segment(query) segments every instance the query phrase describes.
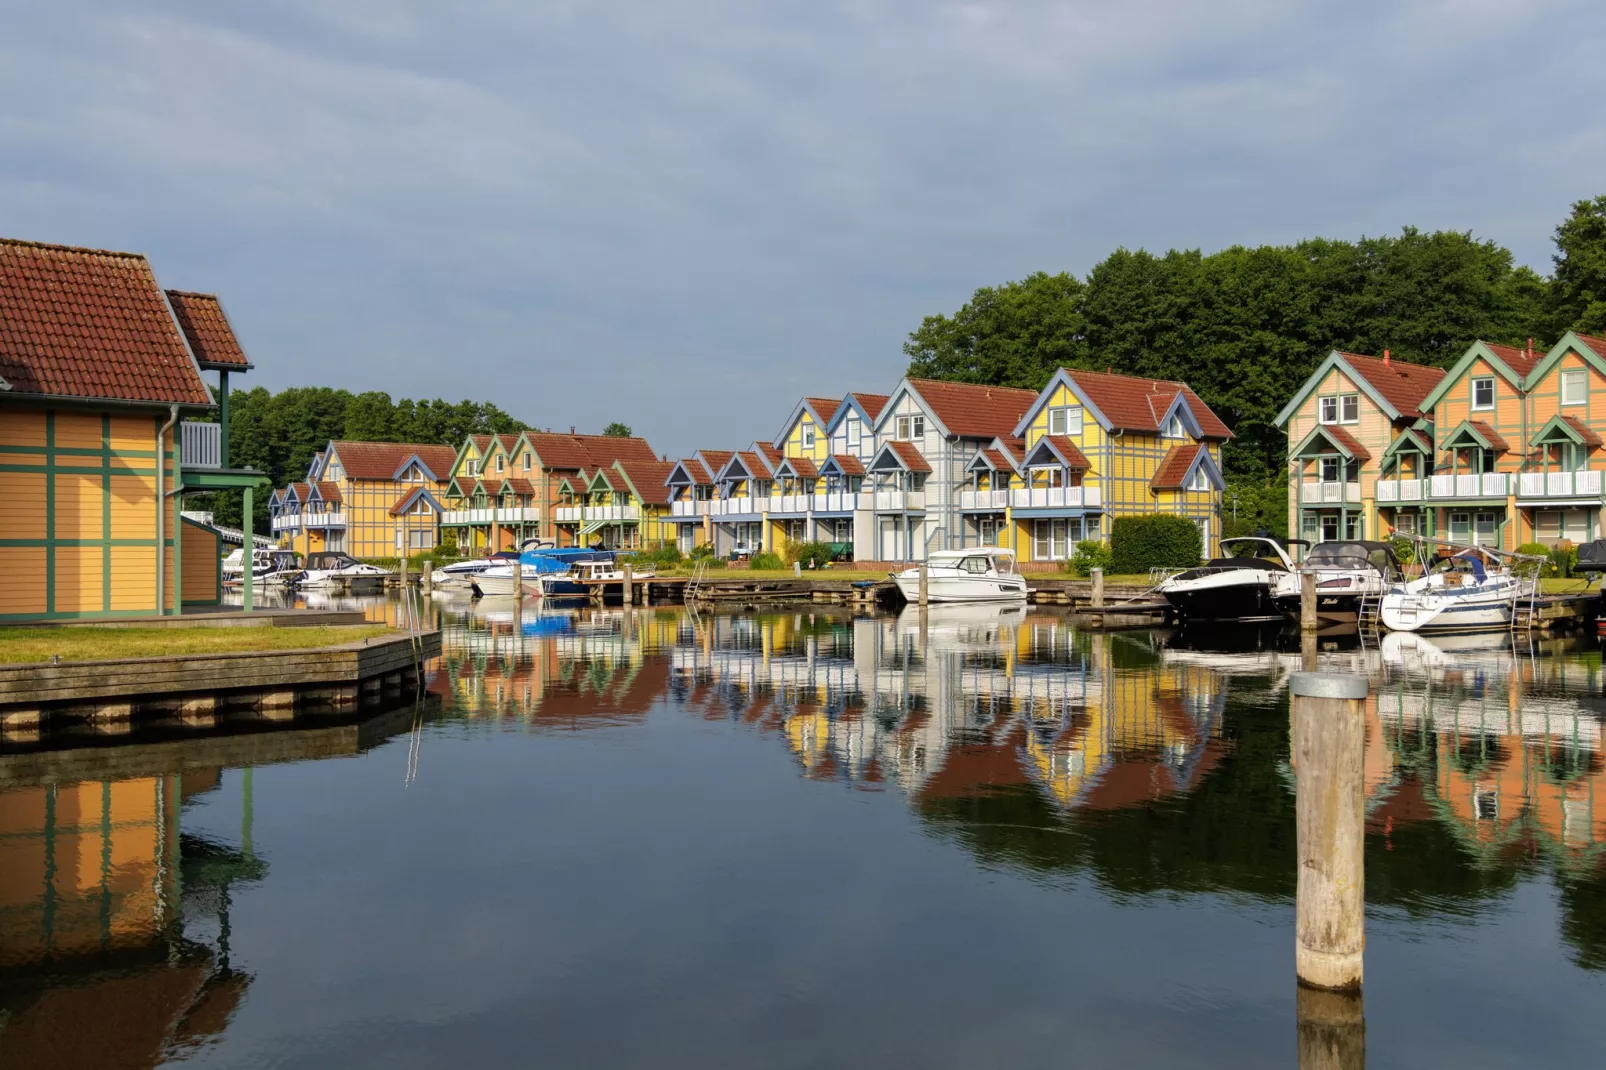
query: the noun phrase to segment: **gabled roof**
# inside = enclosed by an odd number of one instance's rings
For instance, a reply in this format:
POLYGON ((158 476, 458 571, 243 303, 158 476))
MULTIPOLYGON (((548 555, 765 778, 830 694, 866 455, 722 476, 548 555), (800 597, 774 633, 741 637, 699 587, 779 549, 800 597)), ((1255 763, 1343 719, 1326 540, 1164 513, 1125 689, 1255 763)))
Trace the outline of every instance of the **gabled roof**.
MULTIPOLYGON (((906 378, 891 397, 895 398, 904 391, 911 391, 945 434, 958 437, 985 438, 1020 433, 1013 428, 1038 397, 1036 392, 1024 389, 912 378, 906 378)), ((890 415, 891 401, 876 420, 878 428, 890 415)))
POLYGON ((591 463, 591 456, 577 436, 542 432, 528 432, 526 438, 544 470, 577 470, 591 463))
POLYGON ((599 484, 614 492, 622 488, 610 477, 607 469, 597 468, 587 480, 587 490, 593 489, 599 484))
POLYGON ((776 446, 783 445, 792 428, 799 420, 804 412, 808 413, 822 432, 826 431, 842 403, 842 399, 818 397, 804 397, 794 407, 774 441, 776 446))
POLYGON ((1074 441, 1065 436, 1043 436, 1028 454, 1025 461, 1026 466, 1042 465, 1056 462, 1070 468, 1085 470, 1090 469, 1090 463, 1074 441))
POLYGON ((930 464, 912 443, 905 441, 889 441, 878 450, 869 467, 871 471, 887 471, 899 468, 913 472, 931 473, 932 469, 930 464))
POLYGON ((1305 382, 1273 421, 1278 425, 1285 423, 1335 367, 1357 383, 1356 384, 1390 420, 1421 417, 1431 409, 1423 402, 1445 377, 1443 369, 1392 359, 1385 359, 1333 350, 1305 382))
POLYGON ((669 470, 665 483, 674 486, 708 485, 713 483, 712 473, 708 472, 704 463, 694 458, 684 458, 669 466, 669 470))
POLYGON ((1408 449, 1432 457, 1435 451, 1431 438, 1431 434, 1415 428, 1408 428, 1395 438, 1385 450, 1383 456, 1385 458, 1408 449))
POLYGON ((1058 386, 1065 385, 1081 400, 1085 409, 1107 430, 1128 430, 1158 435, 1165 420, 1180 399, 1200 437, 1212 439, 1230 439, 1233 434, 1213 411, 1184 383, 1123 375, 1061 368, 1023 414, 1011 432, 1015 436, 1024 435, 1031 422, 1046 405, 1058 386))
POLYGON ((812 479, 818 477, 819 469, 815 462, 811 458, 786 456, 775 471, 777 475, 787 474, 804 479, 812 479))
POLYGON ((0 239, 0 368, 1 394, 105 399, 166 405, 209 406, 214 403, 167 299, 143 255, 0 239))
POLYGON ((742 478, 760 480, 772 478, 772 469, 763 457, 753 451, 739 451, 730 455, 730 459, 720 470, 717 477, 722 480, 730 478, 742 478))
MULTIPOLYGON (((424 475, 431 480, 440 481, 451 471, 450 466, 444 469, 437 469, 431 464, 429 459, 415 451, 404 458, 391 475, 391 479, 399 479, 405 475, 408 469, 416 463, 424 475)), ((431 451, 431 457, 438 462, 443 454, 438 451, 431 451)), ((448 447, 439 447, 443 452, 448 447)), ((456 457, 454 453, 453 458, 454 465, 456 457)))
POLYGON ((698 450, 694 457, 702 462, 711 479, 717 477, 719 473, 729 462, 734 455, 734 451, 712 450, 698 450))
POLYGON ((343 502, 342 495, 338 483, 327 481, 320 481, 315 484, 318 495, 322 500, 332 502, 343 502))
POLYGON ((216 295, 166 290, 167 299, 191 349, 201 367, 244 372, 252 367, 241 346, 216 295))
POLYGON ((506 481, 499 479, 481 477, 478 481, 479 485, 489 497, 498 497, 506 481))
POLYGON ((326 453, 331 451, 338 456, 348 477, 361 480, 392 480, 398 475, 404 465, 415 456, 434 473, 445 473, 450 471, 456 458, 456 452, 452 447, 434 444, 372 442, 333 440, 328 445, 326 453))
POLYGON ((1445 437, 1444 444, 1446 448, 1456 448, 1465 441, 1470 441, 1479 446, 1499 452, 1510 451, 1509 443, 1484 421, 1464 420, 1445 437))
POLYGON ((845 395, 828 425, 827 430, 832 431, 850 414, 855 413, 867 424, 873 427, 890 399, 888 395, 855 392, 845 395))
POLYGON ((390 508, 389 513, 394 516, 399 516, 409 511, 421 499, 428 503, 432 510, 438 513, 441 509, 441 505, 434 497, 427 486, 418 486, 400 496, 390 508))
POLYGON ((1527 389, 1525 381, 1528 372, 1534 371, 1540 362, 1531 360, 1531 355, 1526 350, 1478 341, 1474 342, 1418 405, 1424 414, 1431 410, 1448 392, 1455 383, 1459 382, 1480 358, 1515 389, 1522 391, 1527 389))
POLYGON ((769 443, 761 442, 755 442, 753 451, 763 458, 769 471, 772 472, 784 457, 782 451, 769 443))
POLYGON ((1224 489, 1224 480, 1209 454, 1207 446, 1203 442, 1172 447, 1165 456, 1151 481, 1151 489, 1156 490, 1182 490, 1197 468, 1204 468, 1213 487, 1217 490, 1224 489))
POLYGON ((1370 452, 1346 430, 1338 425, 1318 424, 1299 444, 1289 455, 1295 457, 1311 456, 1310 449, 1318 440, 1324 440, 1343 456, 1363 463, 1371 458, 1370 452))
POLYGON ((533 497, 536 493, 535 485, 531 480, 521 477, 511 477, 506 481, 515 494, 527 497, 533 497))
POLYGON ((821 466, 820 473, 825 474, 828 468, 844 476, 862 476, 866 474, 865 466, 858 457, 851 455, 840 455, 832 454, 821 466))
POLYGON ((1013 461, 1009 454, 994 446, 981 449, 967 466, 967 470, 978 470, 982 469, 1013 474, 1019 474, 1019 468, 1013 461))
POLYGON ((666 505, 671 499, 666 479, 674 466, 666 462, 631 459, 616 461, 613 468, 622 476, 635 496, 646 504, 666 505))
POLYGON ((1602 437, 1581 420, 1569 414, 1558 414, 1550 419, 1530 440, 1530 444, 1535 445, 1558 440, 1558 436, 1591 448, 1600 448, 1603 443, 1602 437))
POLYGON ((1593 337, 1569 331, 1541 358, 1537 361, 1525 379, 1524 389, 1531 390, 1565 355, 1569 350, 1576 351, 1591 367, 1606 375, 1606 339, 1593 337))

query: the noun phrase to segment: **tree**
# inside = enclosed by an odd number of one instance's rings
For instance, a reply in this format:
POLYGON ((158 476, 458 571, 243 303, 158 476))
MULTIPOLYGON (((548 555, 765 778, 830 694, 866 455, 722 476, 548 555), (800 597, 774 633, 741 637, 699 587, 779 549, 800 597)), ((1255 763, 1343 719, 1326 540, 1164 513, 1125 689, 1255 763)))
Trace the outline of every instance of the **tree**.
POLYGON ((1083 351, 1082 282, 1072 275, 1037 272, 1020 281, 976 290, 970 301, 952 316, 929 315, 902 348, 910 359, 909 376, 1040 389, 1059 367, 1078 363, 1083 351))
POLYGON ((610 437, 615 437, 628 438, 633 437, 633 431, 631 427, 621 422, 616 421, 607 425, 603 430, 602 435, 610 437))
POLYGON ((1592 335, 1606 335, 1606 194, 1590 200, 1580 200, 1573 205, 1571 215, 1553 232, 1558 253, 1553 258, 1555 272, 1550 287, 1550 326, 1554 342, 1569 329, 1592 335))

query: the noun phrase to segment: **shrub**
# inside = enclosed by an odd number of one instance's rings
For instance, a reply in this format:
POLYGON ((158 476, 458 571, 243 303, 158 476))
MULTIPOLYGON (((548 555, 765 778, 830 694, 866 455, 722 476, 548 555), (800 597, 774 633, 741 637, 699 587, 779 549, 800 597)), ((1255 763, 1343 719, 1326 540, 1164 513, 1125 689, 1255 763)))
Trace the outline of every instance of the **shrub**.
POLYGON ((619 556, 621 562, 628 561, 633 565, 649 565, 659 568, 669 568, 679 564, 682 559, 682 554, 673 544, 661 543, 652 549, 619 556))
POLYGON ((1548 552, 1551 567, 1555 570, 1550 574, 1570 579, 1574 574, 1577 564, 1577 550, 1573 544, 1564 540, 1548 552))
POLYGON ((1184 568, 1198 565, 1201 558, 1201 539, 1198 527, 1190 519, 1166 514, 1116 518, 1112 526, 1110 569, 1116 573, 1129 574, 1145 573, 1152 568, 1184 568))
POLYGON ((752 555, 749 560, 748 567, 755 570, 779 570, 785 568, 785 564, 779 555, 771 552, 760 552, 752 555))
POLYGON ((690 553, 690 558, 694 561, 704 558, 708 558, 715 557, 715 551, 712 543, 703 543, 695 546, 690 553))
POLYGON ((822 542, 792 542, 786 548, 786 563, 800 563, 804 569, 815 569, 824 568, 832 559, 832 550, 830 544, 822 542))
POLYGON ((1532 574, 1536 571, 1539 576, 1554 576, 1558 574, 1556 561, 1552 557, 1552 549, 1541 543, 1525 543, 1514 548, 1517 554, 1536 556, 1545 559, 1539 562, 1521 561, 1512 563, 1514 570, 1524 575, 1532 574))
POLYGON ((1082 577, 1089 576, 1092 568, 1101 568, 1107 572, 1111 570, 1112 558, 1111 549, 1100 540, 1084 540, 1077 543, 1072 557, 1066 563, 1069 570, 1082 577))

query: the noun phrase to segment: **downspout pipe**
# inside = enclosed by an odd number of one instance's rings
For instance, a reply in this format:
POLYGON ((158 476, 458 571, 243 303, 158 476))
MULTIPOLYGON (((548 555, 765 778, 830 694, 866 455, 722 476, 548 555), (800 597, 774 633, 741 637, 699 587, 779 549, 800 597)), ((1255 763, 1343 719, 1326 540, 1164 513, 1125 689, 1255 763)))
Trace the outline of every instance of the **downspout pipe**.
POLYGON ((155 452, 156 462, 156 615, 165 616, 165 592, 166 586, 165 563, 165 514, 167 499, 164 476, 167 459, 164 443, 168 433, 173 430, 179 419, 179 406, 174 404, 170 406, 169 420, 157 431, 155 452))

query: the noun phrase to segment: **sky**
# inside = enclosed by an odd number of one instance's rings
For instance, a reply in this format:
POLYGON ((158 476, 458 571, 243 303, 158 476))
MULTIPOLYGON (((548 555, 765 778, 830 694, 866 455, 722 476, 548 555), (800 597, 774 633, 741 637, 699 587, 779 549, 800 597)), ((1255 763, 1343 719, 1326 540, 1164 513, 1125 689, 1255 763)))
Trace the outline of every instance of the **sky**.
POLYGON ((908 363, 900 346, 925 315, 957 309, 975 289, 1043 270, 1084 273, 1114 248, 1203 248, 1397 232, 1402 225, 1472 231, 1548 273, 1552 231, 1575 200, 1606 193, 1606 116, 1599 87, 1606 8, 1599 0, 947 2, 847 0, 453 0, 188 0, 0 0, 0 235, 147 253, 164 286, 219 293, 256 368, 244 385, 328 385, 408 397, 490 400, 534 426, 594 430, 620 419, 672 457, 774 437, 800 396, 892 390, 908 363))

